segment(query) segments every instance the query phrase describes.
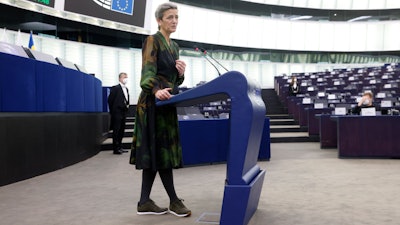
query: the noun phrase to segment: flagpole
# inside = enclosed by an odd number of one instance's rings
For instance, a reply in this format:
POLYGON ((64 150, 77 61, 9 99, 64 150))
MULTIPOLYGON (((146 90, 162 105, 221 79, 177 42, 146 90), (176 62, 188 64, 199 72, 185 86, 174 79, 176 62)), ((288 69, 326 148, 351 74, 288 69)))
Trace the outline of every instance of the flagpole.
POLYGON ((15 45, 21 46, 22 45, 21 42, 21 32, 19 28, 18 30, 17 37, 15 43, 15 45))
POLYGON ((2 36, 0 40, 0 41, 4 42, 8 42, 7 37, 6 31, 6 27, 4 27, 3 30, 2 36))
POLYGON ((28 45, 29 49, 34 50, 35 50, 35 47, 33 37, 33 33, 31 29, 30 33, 29 44, 28 45))

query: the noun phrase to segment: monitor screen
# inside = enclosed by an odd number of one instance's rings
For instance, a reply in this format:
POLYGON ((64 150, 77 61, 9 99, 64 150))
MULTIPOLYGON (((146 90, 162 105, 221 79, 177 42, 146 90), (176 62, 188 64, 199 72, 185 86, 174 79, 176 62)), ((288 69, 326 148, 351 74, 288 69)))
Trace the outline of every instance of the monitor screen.
POLYGON ((28 55, 32 58, 37 60, 38 61, 46 62, 49 63, 53 64, 58 65, 58 64, 55 58, 51 55, 38 51, 33 50, 26 48, 24 48, 24 49, 28 55))
POLYGON ((81 66, 82 65, 75 64, 75 66, 79 71, 84 73, 88 73, 85 67, 81 66))
POLYGON ((78 70, 74 63, 71 62, 67 60, 60 58, 57 57, 56 59, 59 64, 60 65, 67 68, 75 70, 78 70))
POLYGON ((0 52, 5 53, 22 57, 27 58, 28 58, 28 56, 26 52, 24 50, 22 46, 18 46, 13 44, 11 44, 4 42, 0 42, 0 52))

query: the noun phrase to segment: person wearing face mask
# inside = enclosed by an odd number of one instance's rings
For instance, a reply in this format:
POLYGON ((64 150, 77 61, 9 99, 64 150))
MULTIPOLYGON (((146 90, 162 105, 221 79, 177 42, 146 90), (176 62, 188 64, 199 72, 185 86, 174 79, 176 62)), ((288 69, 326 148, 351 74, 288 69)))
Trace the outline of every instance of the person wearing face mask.
POLYGON ((365 92, 363 95, 355 108, 353 108, 352 113, 353 114, 359 115, 361 111, 362 108, 367 108, 374 107, 373 102, 373 96, 372 92, 365 92))
POLYGON ((119 84, 112 87, 111 88, 108 98, 109 111, 111 116, 110 129, 113 130, 112 138, 113 140, 113 154, 121 154, 129 151, 122 149, 122 140, 124 136, 125 128, 126 116, 128 111, 129 105, 129 92, 126 86, 128 79, 127 73, 123 72, 119 74, 119 84))
POLYGON ((289 86, 289 92, 291 96, 296 96, 299 92, 300 89, 298 84, 297 79, 295 76, 292 76, 290 85, 289 86))

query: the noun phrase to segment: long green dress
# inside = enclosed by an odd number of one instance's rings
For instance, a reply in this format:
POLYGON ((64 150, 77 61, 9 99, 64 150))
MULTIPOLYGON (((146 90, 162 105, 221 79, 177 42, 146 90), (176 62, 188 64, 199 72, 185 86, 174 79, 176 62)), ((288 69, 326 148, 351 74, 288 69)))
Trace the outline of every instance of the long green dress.
POLYGON ((158 90, 169 87, 175 90, 183 81, 185 77, 178 77, 178 72, 175 66, 175 60, 179 58, 179 46, 173 40, 168 44, 163 35, 159 31, 157 33, 146 38, 142 50, 142 59, 141 86, 142 90, 138 99, 133 138, 132 149, 130 159, 130 164, 135 164, 137 169, 149 169, 156 170, 182 167, 182 150, 179 137, 179 129, 176 108, 172 106, 155 107, 155 94, 158 90))

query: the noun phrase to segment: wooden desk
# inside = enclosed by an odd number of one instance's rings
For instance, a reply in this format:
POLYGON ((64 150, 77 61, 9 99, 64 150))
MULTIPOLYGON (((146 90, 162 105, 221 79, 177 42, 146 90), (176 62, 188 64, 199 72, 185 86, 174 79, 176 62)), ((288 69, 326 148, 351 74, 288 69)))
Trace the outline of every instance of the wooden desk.
POLYGON ((337 144, 339 153, 339 157, 351 157, 374 158, 400 158, 400 137, 398 133, 400 129, 400 116, 338 116, 336 117, 332 117, 337 123, 337 144))

